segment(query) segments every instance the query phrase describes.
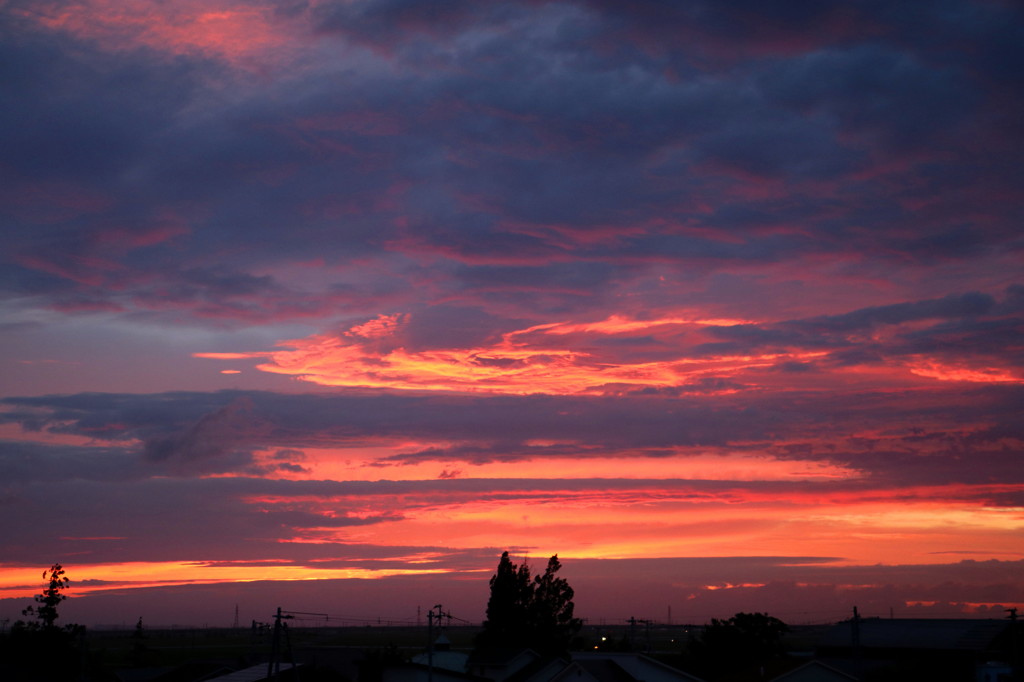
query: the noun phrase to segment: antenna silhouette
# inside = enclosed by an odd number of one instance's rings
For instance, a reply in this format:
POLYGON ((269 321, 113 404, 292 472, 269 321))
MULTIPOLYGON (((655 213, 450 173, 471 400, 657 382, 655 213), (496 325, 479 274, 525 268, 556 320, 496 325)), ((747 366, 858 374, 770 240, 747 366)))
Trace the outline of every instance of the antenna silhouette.
POLYGON ((451 614, 443 611, 441 604, 437 604, 433 608, 429 610, 427 615, 428 621, 428 682, 433 682, 433 652, 434 648, 433 625, 435 618, 439 627, 442 618, 447 618, 449 625, 452 617, 451 614))

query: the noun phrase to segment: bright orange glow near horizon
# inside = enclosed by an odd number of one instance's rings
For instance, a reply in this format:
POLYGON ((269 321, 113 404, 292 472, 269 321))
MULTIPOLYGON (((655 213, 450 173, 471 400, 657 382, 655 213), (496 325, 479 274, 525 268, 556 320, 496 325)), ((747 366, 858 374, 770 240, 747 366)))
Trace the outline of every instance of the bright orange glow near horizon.
MULTIPOLYGON (((651 489, 605 493, 552 490, 534 498, 527 487, 513 499, 461 503, 449 497, 412 504, 402 518, 369 526, 336 530, 312 527, 288 543, 331 542, 374 546, 382 542, 415 545, 417 537, 444 535, 449 548, 474 547, 496 535, 540 558, 557 553, 566 561, 585 559, 624 559, 689 556, 744 557, 806 554, 808 548, 831 557, 830 566, 881 565, 897 554, 903 562, 926 565, 946 562, 934 548, 954 544, 964 551, 991 554, 1008 559, 1024 558, 1024 551, 992 551, 1005 546, 1024 529, 1024 510, 959 508, 941 500, 942 491, 919 490, 920 500, 862 500, 857 492, 844 494, 824 505, 811 494, 804 499, 789 493, 785 500, 728 493, 719 498, 679 496, 676 491, 651 489)), ((445 574, 450 571, 410 557, 401 558, 406 568, 374 567, 329 568, 312 563, 297 565, 286 559, 265 559, 258 562, 132 562, 121 564, 74 563, 76 595, 115 589, 265 580, 374 579, 407 575, 445 574)), ((39 591, 30 579, 38 571, 9 566, 0 569, 0 598, 25 597, 39 591)), ((248 504, 294 507, 300 499, 253 500, 248 504)), ((367 511, 377 509, 382 502, 368 500, 367 511)), ((282 545, 282 557, 290 552, 282 545)), ((338 503, 325 502, 328 509, 338 503)))
MULTIPOLYGON (((278 565, 255 566, 229 562, 197 562, 130 562, 119 564, 77 564, 73 566, 75 579, 68 589, 77 597, 112 590, 118 590, 210 584, 230 582, 325 580, 330 579, 376 579, 407 575, 425 575, 443 573, 443 569, 400 569, 324 568, 278 565), (90 581, 102 581, 94 586, 90 581)), ((40 592, 41 587, 33 585, 31 579, 39 571, 20 567, 0 567, 0 599, 29 598, 40 592)))

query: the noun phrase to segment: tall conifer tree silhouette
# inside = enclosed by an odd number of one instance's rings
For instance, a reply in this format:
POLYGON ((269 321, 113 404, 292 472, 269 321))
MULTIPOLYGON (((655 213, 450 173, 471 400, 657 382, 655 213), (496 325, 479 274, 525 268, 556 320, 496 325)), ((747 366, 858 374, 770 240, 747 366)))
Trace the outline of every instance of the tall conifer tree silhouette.
POLYGON ((581 620, 574 617, 574 592, 565 579, 555 576, 562 565, 556 555, 551 557, 543 574, 532 578, 527 564, 516 565, 505 551, 502 555, 496 572, 490 580, 490 596, 487 607, 487 616, 483 630, 477 639, 477 647, 510 649, 530 648, 543 655, 555 655, 566 651, 582 624, 581 620))

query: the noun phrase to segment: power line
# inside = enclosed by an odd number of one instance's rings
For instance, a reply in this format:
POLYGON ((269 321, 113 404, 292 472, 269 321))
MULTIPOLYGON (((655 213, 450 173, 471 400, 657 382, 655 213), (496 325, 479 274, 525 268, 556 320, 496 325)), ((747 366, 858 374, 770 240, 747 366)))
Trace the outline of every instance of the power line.
MULTIPOLYGON (((287 614, 288 618, 296 622, 307 624, 334 625, 342 627, 352 625, 364 626, 368 625, 417 627, 422 625, 422 621, 419 608, 418 609, 416 618, 393 618, 356 616, 322 612, 310 612, 282 609, 282 614, 287 614)), ((449 624, 453 621, 463 625, 472 626, 478 626, 478 622, 468 620, 446 613, 445 617, 449 624)))

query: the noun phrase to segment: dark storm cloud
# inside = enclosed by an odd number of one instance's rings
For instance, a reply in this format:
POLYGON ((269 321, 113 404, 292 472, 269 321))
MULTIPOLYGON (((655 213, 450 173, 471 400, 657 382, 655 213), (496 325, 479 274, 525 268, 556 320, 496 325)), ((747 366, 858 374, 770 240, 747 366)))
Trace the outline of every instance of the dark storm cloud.
MULTIPOLYGON (((399 437, 437 438, 478 441, 505 440, 514 432, 516 444, 531 438, 569 438, 616 447, 662 447, 674 445, 715 444, 762 438, 777 418, 755 405, 738 405, 731 402, 712 406, 702 399, 676 402, 652 398, 648 401, 607 398, 563 398, 547 396, 499 397, 368 395, 359 393, 324 395, 296 395, 244 392, 156 394, 155 396, 91 395, 5 399, 12 408, 2 415, 5 421, 21 423, 29 428, 90 435, 119 440, 136 438, 151 444, 153 452, 174 451, 190 452, 189 445, 208 422, 216 424, 228 406, 242 399, 252 405, 246 411, 250 428, 238 430, 238 436, 280 446, 299 447, 332 441, 357 443, 365 439, 399 437)), ((216 439, 211 447, 210 453, 220 452, 216 439)))
POLYGON ((248 402, 239 399, 212 413, 205 415, 185 430, 172 435, 151 437, 144 444, 144 455, 148 460, 158 463, 171 463, 174 467, 186 468, 206 464, 207 460, 214 460, 233 454, 241 454, 242 463, 248 464, 250 459, 246 453, 238 453, 239 448, 258 435, 258 426, 247 418, 248 402))
MULTIPOLYGON (((965 439, 943 434, 941 438, 943 447, 933 455, 929 449, 914 447, 913 442, 905 442, 899 450, 879 449, 851 449, 838 452, 829 457, 832 461, 843 462, 862 470, 872 472, 877 480, 910 486, 921 485, 942 485, 954 482, 968 485, 1010 483, 1023 483, 1024 479, 1019 473, 1020 460, 1024 453, 1019 435, 994 448, 971 447, 965 443, 965 439)), ((977 499, 994 501, 1001 497, 1000 493, 979 492, 977 499)), ((909 493, 908 500, 918 496, 909 493)))
POLYGON ((838 482, 811 486, 804 482, 756 482, 620 479, 581 479, 577 480, 444 478, 415 481, 289 481, 248 478, 179 479, 161 477, 132 481, 55 477, 17 482, 6 489, 2 502, 10 530, 0 544, 8 563, 30 565, 47 562, 54 555, 73 555, 88 562, 167 561, 235 562, 268 561, 281 565, 378 568, 401 567, 411 553, 439 554, 432 562, 443 568, 471 550, 446 550, 437 543, 420 547, 349 542, 345 530, 399 521, 407 514, 459 504, 549 504, 577 497, 618 495, 696 503, 716 499, 739 505, 753 495, 774 499, 810 494, 864 494, 869 490, 860 483, 838 482))
POLYGON ((602 292, 615 273, 615 268, 603 263, 566 263, 557 268, 541 266, 499 266, 463 268, 459 274, 466 287, 475 291, 486 291, 505 292, 536 297, 538 293, 547 295, 554 294, 560 297, 577 296, 592 296, 597 292, 602 292))
POLYGON ((4 42, 3 76, 12 94, 0 140, 9 172, 4 220, 12 226, 4 284, 8 291, 69 312, 152 312, 151 320, 203 324, 252 323, 372 305, 382 290, 370 279, 297 288, 266 274, 267 264, 322 258, 328 266, 391 252, 435 254, 477 266, 430 269, 444 287, 416 287, 429 273, 397 268, 390 273, 408 306, 436 303, 452 290, 523 307, 534 286, 548 286, 546 312, 606 305, 603 294, 635 276, 637 262, 682 262, 695 273, 732 263, 774 263, 797 254, 840 254, 852 247, 871 257, 900 260, 962 259, 1000 247, 1020 250, 1009 193, 1021 176, 1012 149, 1020 103, 1006 86, 1019 76, 1010 66, 1021 61, 1019 16, 1014 7, 944 3, 941 13, 922 6, 775 5, 554 3, 450 4, 427 8, 405 2, 359 3, 287 10, 288 21, 332 45, 351 48, 345 67, 296 70, 291 78, 254 88, 248 77, 210 55, 161 54, 158 48, 129 48, 130 60, 91 39, 42 31, 22 14, 4 42), (730 238, 678 234, 676 224, 723 230, 730 238), (488 263, 528 262, 532 272, 489 271, 488 263), (589 239, 596 225, 628 231, 612 240, 589 239), (760 233, 793 224, 801 228, 785 236, 760 233), (894 174, 898 166, 916 175, 912 185, 894 174), (499 290, 476 290, 482 282, 504 282, 499 290))
MULTIPOLYGON (((189 556, 185 560, 216 560, 277 558, 281 553, 281 543, 312 529, 338 529, 400 519, 399 513, 385 508, 374 514, 347 515, 345 503, 330 502, 332 496, 360 490, 333 483, 295 484, 254 479, 193 479, 153 478, 126 485, 119 481, 67 480, 36 481, 8 489, 4 506, 11 531, 4 539, 4 552, 9 561, 32 564, 43 561, 46 554, 89 554, 97 561, 172 561, 180 559, 183 547, 189 556), (326 507, 319 508, 296 501, 248 503, 250 496, 324 495, 326 507), (111 538, 97 543, 97 537, 111 538)), ((300 542, 286 552, 295 561, 319 557, 359 553, 336 544, 331 546, 302 546, 300 542)), ((394 547, 383 552, 403 551, 394 547)))
MULTIPOLYGON (((808 178, 830 178, 852 169, 859 155, 855 152, 838 145, 832 131, 810 127, 805 121, 795 118, 778 121, 740 121, 734 129, 721 131, 704 137, 695 147, 693 163, 769 178, 782 176, 797 180, 808 178)), ((718 223, 725 223, 729 214, 719 216, 718 223)), ((794 218, 798 216, 791 210, 786 213, 794 218)))
POLYGON ((16 486, 38 482, 72 480, 122 481, 135 480, 151 475, 154 471, 141 462, 136 452, 126 448, 89 446, 69 446, 49 445, 20 441, 0 441, 0 471, 4 472, 5 497, 11 495, 16 486))
POLYGON ((257 472, 250 453, 254 449, 348 446, 415 439, 446 442, 444 446, 412 448, 378 464, 424 461, 484 462, 526 460, 547 456, 582 457, 611 452, 650 457, 685 456, 690 447, 729 447, 738 452, 771 448, 779 457, 834 462, 863 472, 877 483, 937 485, 958 482, 1021 482, 1017 461, 1024 439, 1017 422, 1021 388, 1008 385, 931 391, 929 402, 920 405, 913 392, 777 393, 746 392, 722 396, 654 394, 615 397, 499 396, 495 397, 367 395, 358 392, 317 395, 238 392, 137 395, 92 394, 5 399, 4 421, 18 423, 29 429, 102 438, 109 441, 140 440, 150 462, 180 473, 205 470, 257 472), (874 425, 871 439, 857 436, 865 419, 874 425), (813 447, 793 450, 792 443, 814 443, 813 447), (917 423, 928 430, 918 433, 910 428, 917 423), (557 444, 539 445, 537 440, 551 440, 557 444))
POLYGON ((816 362, 851 366, 876 364, 884 360, 919 355, 955 362, 974 358, 1008 369, 1021 369, 1024 361, 1016 340, 1024 329, 1024 320, 1019 311, 1019 284, 1007 288, 1000 300, 988 294, 975 292, 932 299, 865 308, 841 314, 767 324, 750 324, 710 327, 708 333, 724 341, 704 344, 695 349, 698 354, 743 353, 766 349, 833 350, 831 357, 816 362), (891 329, 890 337, 883 341, 872 337, 875 331, 891 329))
POLYGON ((765 74, 764 87, 786 105, 810 115, 825 114, 838 121, 842 131, 849 135, 872 135, 890 152, 916 148, 939 139, 946 143, 954 141, 949 135, 970 113, 974 102, 964 98, 963 93, 974 93, 964 73, 948 69, 936 69, 913 54, 893 46, 864 45, 846 50, 826 50, 777 65, 778 72, 765 74))
POLYGON ((403 346, 411 350, 438 348, 474 348, 492 342, 500 331, 511 331, 521 327, 521 321, 511 321, 499 318, 482 309, 448 305, 437 305, 418 311, 411 315, 401 331, 403 346))
POLYGON ((933 319, 958 318, 973 318, 984 315, 992 311, 996 304, 994 297, 981 293, 970 293, 958 296, 953 295, 938 299, 862 309, 846 314, 795 322, 792 326, 805 327, 811 331, 829 333, 859 331, 881 324, 899 324, 904 322, 933 319))
POLYGON ((15 171, 14 180, 27 183, 49 180, 83 181, 83 186, 97 193, 101 202, 110 198, 106 190, 117 191, 118 176, 174 125, 174 114, 194 98, 203 70, 216 69, 216 65, 181 59, 169 62, 157 59, 123 60, 117 55, 91 49, 70 50, 67 41, 41 35, 25 22, 5 22, 0 75, 16 97, 12 97, 0 115, 6 134, 0 138, 8 168, 15 171))
POLYGON ((323 31, 344 33, 353 39, 372 44, 388 45, 406 37, 414 38, 418 35, 433 36, 451 35, 473 27, 477 22, 490 23, 510 10, 464 0, 457 0, 441 3, 434 3, 428 6, 403 0, 389 0, 385 2, 360 2, 326 5, 318 8, 318 28, 323 31))
MULTIPOLYGON (((448 505, 456 501, 552 501, 565 498, 566 492, 672 490, 682 498, 701 499, 709 493, 736 494, 735 483, 674 481, 602 480, 561 481, 517 479, 443 479, 419 481, 375 481, 357 482, 268 480, 256 478, 218 478, 186 479, 157 477, 126 482, 119 476, 82 478, 72 471, 55 471, 44 478, 34 475, 10 480, 2 499, 9 530, 2 542, 6 561, 21 564, 43 563, 55 554, 87 557, 91 561, 243 561, 271 559, 283 564, 299 564, 331 558, 334 566, 378 566, 414 551, 437 552, 439 547, 374 546, 323 536, 327 532, 400 520, 406 511, 448 505)), ((776 495, 792 489, 791 484, 752 484, 776 495)), ((46 472, 45 459, 56 460, 54 453, 36 453, 46 472)))

